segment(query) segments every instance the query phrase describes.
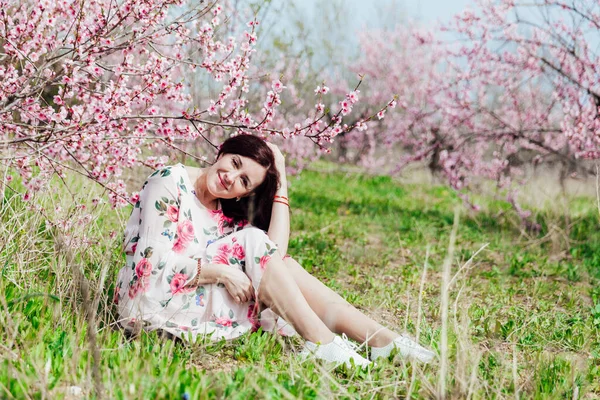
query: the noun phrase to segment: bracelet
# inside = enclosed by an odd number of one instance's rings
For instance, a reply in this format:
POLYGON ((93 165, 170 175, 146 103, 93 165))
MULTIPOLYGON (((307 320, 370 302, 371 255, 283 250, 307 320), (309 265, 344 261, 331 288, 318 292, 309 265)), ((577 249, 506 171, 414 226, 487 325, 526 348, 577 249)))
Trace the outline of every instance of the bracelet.
POLYGON ((287 202, 275 199, 273 202, 276 203, 280 203, 285 205, 289 207, 289 204, 287 202))
POLYGON ((191 286, 198 286, 198 282, 200 281, 201 267, 201 259, 198 259, 197 264, 197 274, 192 282, 191 286))
POLYGON ((287 197, 278 195, 276 195, 275 194, 274 199, 279 199, 277 198, 284 199, 285 201, 289 201, 289 199, 287 197))

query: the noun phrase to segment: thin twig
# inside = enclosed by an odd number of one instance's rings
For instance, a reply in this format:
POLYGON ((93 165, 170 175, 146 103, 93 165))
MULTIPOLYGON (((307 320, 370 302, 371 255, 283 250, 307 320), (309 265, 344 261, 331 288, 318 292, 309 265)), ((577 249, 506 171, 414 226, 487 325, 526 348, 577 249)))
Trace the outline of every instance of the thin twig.
MULTIPOLYGON (((423 269, 421 280, 419 288, 418 302, 417 313, 418 311, 416 327, 415 340, 419 344, 420 333, 420 329, 422 316, 422 303, 423 297, 424 287, 426 280, 427 275, 428 263, 430 252, 430 245, 428 244, 426 248, 426 256, 424 264, 423 269)), ((413 366, 411 375, 411 379, 408 391, 406 398, 408 399, 412 398, 412 393, 414 389, 417 369, 413 366)))
POLYGON ((454 254, 460 214, 458 206, 455 210, 454 222, 450 237, 447 254, 443 264, 442 271, 441 311, 440 356, 440 366, 438 388, 438 398, 444 399, 446 394, 446 378, 448 366, 448 313, 449 289, 452 261, 454 254))

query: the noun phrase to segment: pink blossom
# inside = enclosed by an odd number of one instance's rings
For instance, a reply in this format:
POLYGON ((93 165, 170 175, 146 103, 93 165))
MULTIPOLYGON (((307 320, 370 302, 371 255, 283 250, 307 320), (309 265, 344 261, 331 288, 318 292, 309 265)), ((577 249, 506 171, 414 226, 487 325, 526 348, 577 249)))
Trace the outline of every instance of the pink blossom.
POLYGON ((275 93, 281 93, 285 87, 281 82, 280 80, 274 80, 272 83, 272 88, 275 93))
POLYGON ((358 97, 359 90, 354 90, 346 95, 346 98, 351 102, 349 103, 353 104, 357 103, 359 98, 358 97))

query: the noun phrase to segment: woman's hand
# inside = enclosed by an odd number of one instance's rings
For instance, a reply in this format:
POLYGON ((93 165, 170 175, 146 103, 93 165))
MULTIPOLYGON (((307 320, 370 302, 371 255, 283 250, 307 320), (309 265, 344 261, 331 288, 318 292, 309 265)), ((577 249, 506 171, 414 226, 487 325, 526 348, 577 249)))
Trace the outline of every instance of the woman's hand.
POLYGON ((225 286, 227 290, 236 303, 245 303, 254 299, 254 289, 248 276, 243 272, 235 267, 227 266, 223 265, 223 272, 220 280, 225 286))
POLYGON ((275 161, 275 165, 279 173, 280 177, 280 179, 284 179, 285 177, 285 158, 284 156, 278 147, 274 144, 267 142, 267 144, 272 151, 274 155, 275 161))

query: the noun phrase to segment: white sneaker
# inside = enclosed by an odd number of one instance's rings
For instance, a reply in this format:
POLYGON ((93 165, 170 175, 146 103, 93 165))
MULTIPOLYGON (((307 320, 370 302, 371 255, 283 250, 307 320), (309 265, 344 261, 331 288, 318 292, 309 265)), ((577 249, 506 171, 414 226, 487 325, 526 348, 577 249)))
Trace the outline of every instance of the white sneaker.
POLYGON ((393 349, 397 348, 401 356, 407 358, 413 358, 419 361, 426 363, 430 362, 434 357, 435 353, 421 346, 407 336, 401 335, 395 339, 385 347, 370 347, 370 359, 375 360, 381 357, 389 357, 393 349))
POLYGON ((336 365, 343 364, 351 368, 353 362, 355 366, 365 366, 373 364, 370 361, 364 358, 351 348, 348 343, 339 336, 335 336, 332 342, 324 345, 319 345, 309 341, 306 341, 304 348, 300 354, 300 358, 307 358, 311 356, 329 362, 335 363, 336 365))

